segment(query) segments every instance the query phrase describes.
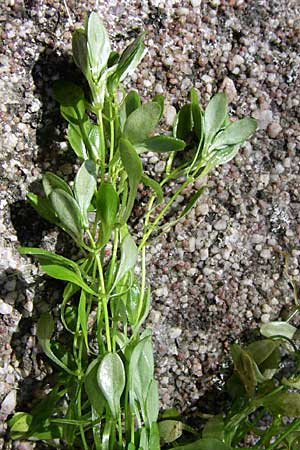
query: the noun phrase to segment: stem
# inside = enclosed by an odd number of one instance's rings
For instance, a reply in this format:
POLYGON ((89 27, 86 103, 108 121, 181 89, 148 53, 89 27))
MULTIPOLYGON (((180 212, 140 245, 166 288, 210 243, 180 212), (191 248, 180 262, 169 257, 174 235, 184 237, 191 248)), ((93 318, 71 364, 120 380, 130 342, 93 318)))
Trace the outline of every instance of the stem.
POLYGON ((96 113, 99 130, 100 139, 99 154, 100 163, 101 175, 101 181, 105 180, 104 179, 105 171, 105 140, 103 124, 102 112, 99 108, 96 113))
POLYGON ((143 238, 137 250, 141 250, 146 244, 150 236, 155 229, 157 225, 162 218, 171 206, 181 192, 187 187, 189 183, 193 181, 195 179, 191 176, 185 180, 185 181, 177 190, 169 200, 161 211, 157 216, 155 220, 151 223, 151 225, 146 233, 145 233, 143 238))
POLYGON ((291 433, 299 427, 300 423, 299 419, 295 419, 291 425, 287 428, 285 432, 284 432, 277 438, 275 442, 266 448, 266 450, 272 450, 278 447, 279 444, 291 433))
POLYGON ((113 272, 115 266, 117 255, 118 247, 119 235, 119 231, 116 227, 114 231, 114 235, 113 250, 109 268, 108 279, 107 283, 108 289, 109 290, 111 286, 112 282, 113 272))
POLYGON ((103 271, 102 265, 100 259, 99 254, 96 254, 96 259, 98 267, 100 282, 99 288, 100 294, 99 298, 101 299, 103 308, 105 325, 105 330, 107 342, 107 346, 108 352, 111 352, 112 350, 110 331, 109 318, 107 305, 107 301, 103 271))
POLYGON ((140 319, 140 318, 142 311, 145 293, 146 277, 146 252, 145 245, 142 249, 141 270, 142 268, 141 277, 141 288, 139 302, 138 306, 137 323, 140 319))
MULTIPOLYGON (((83 444, 84 450, 89 450, 89 449, 85 436, 83 425, 79 425, 81 438, 83 444)), ((82 415, 81 406, 81 396, 82 386, 80 385, 78 393, 78 403, 77 412, 79 417, 83 416, 82 415)))

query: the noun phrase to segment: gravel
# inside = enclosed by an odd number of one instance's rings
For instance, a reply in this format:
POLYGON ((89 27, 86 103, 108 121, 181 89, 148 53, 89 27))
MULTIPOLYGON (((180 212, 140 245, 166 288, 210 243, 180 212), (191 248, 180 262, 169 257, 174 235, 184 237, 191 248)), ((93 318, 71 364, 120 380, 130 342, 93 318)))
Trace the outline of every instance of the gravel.
MULTIPOLYGON (((182 411, 194 407, 207 391, 214 391, 223 383, 220 375, 223 363, 227 361, 230 344, 244 339, 249 331, 261 323, 278 317, 282 308, 292 304, 292 295, 282 274, 283 260, 278 250, 289 251, 291 275, 299 278, 300 189, 299 166, 300 133, 299 116, 300 82, 300 10, 298 0, 246 0, 120 1, 67 1, 70 18, 61 1, 40 0, 30 2, 3 0, 0 9, 2 48, 0 58, 1 175, 0 192, 1 277, 0 282, 0 350, 2 357, 0 369, 0 448, 39 448, 36 444, 18 443, 13 447, 6 432, 6 420, 17 405, 30 405, 39 394, 39 386, 51 369, 36 343, 35 326, 37 317, 51 305, 55 314, 60 301, 56 283, 47 281, 37 266, 18 254, 18 245, 39 245, 62 252, 74 251, 57 231, 40 219, 26 203, 26 192, 38 188, 37 182, 45 170, 53 170, 68 181, 72 179, 75 161, 64 141, 64 126, 50 94, 50 84, 59 77, 73 79, 77 76, 70 58, 72 29, 83 22, 86 11, 94 9, 99 11, 117 47, 121 48, 135 36, 140 28, 145 28, 148 51, 139 69, 127 83, 127 87, 137 89, 145 99, 163 91, 166 95, 165 128, 173 123, 177 106, 186 101, 191 86, 198 88, 203 107, 217 90, 228 92, 232 117, 252 116, 258 119, 260 129, 232 162, 216 170, 208 180, 209 190, 185 219, 148 250, 148 272, 153 294, 153 308, 148 320, 154 331, 156 372, 160 385, 162 407, 178 406, 182 411)), ((160 175, 166 161, 148 160, 152 171, 160 175)))

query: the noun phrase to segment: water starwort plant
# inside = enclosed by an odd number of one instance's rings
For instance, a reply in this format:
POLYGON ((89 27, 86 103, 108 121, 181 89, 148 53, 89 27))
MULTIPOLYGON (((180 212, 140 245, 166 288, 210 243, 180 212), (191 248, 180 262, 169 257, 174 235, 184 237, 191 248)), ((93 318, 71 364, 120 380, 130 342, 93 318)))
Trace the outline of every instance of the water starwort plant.
POLYGON ((42 180, 44 196, 28 193, 28 200, 41 216, 66 232, 81 251, 82 257, 75 261, 39 248, 20 248, 22 254, 36 257, 45 273, 51 277, 65 282, 61 305, 61 321, 67 336, 62 346, 54 337, 55 324, 50 312, 42 314, 38 322, 37 333, 41 347, 57 368, 55 385, 30 413, 17 412, 10 422, 11 437, 46 441, 55 448, 154 450, 161 448, 158 424, 159 405, 157 382, 154 378, 154 363, 150 329, 143 326, 150 307, 150 290, 146 274, 146 246, 155 235, 180 220, 188 213, 204 191, 205 186, 192 194, 174 221, 167 221, 166 216, 177 198, 188 185, 202 179, 214 168, 231 160, 236 154, 239 148, 255 131, 257 124, 251 117, 231 122, 228 113, 227 97, 224 93, 215 94, 203 112, 195 89, 191 90, 190 99, 178 112, 172 134, 158 134, 154 131, 163 115, 164 97, 159 95, 144 103, 135 91, 125 92, 122 82, 136 67, 144 55, 143 33, 137 37, 120 55, 113 50, 106 30, 97 13, 91 13, 84 28, 75 31, 72 42, 74 61, 86 78, 88 89, 67 81, 60 81, 54 84, 54 97, 60 105, 61 114, 68 123, 67 140, 81 163, 71 188, 63 179, 50 172, 45 173, 42 180), (128 224, 141 183, 151 193, 144 209, 142 236, 135 236, 128 224), (141 155, 149 151, 169 154, 162 180, 157 181, 149 176, 143 166, 141 155), (164 195, 164 188, 175 181, 176 188, 169 198, 164 195))

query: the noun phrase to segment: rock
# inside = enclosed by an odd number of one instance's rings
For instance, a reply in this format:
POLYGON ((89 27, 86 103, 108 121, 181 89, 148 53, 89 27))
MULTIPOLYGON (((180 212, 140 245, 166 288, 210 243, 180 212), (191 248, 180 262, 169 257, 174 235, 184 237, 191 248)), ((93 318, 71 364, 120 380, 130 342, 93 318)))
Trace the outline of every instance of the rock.
POLYGON ((16 390, 13 390, 9 392, 3 401, 1 405, 1 412, 4 414, 9 415, 13 413, 15 409, 16 405, 16 390))
POLYGON ((191 4, 193 8, 196 8, 201 6, 201 0, 191 0, 191 4))
POLYGON ((267 129, 268 125, 272 122, 273 118, 273 114, 271 110, 257 110, 253 113, 253 117, 257 119, 258 121, 259 129, 263 130, 267 129))
POLYGON ((176 108, 171 105, 166 105, 165 108, 164 114, 165 120, 167 125, 171 127, 173 124, 175 120, 176 114, 176 108))
POLYGON ((9 315, 11 314, 13 309, 12 306, 2 301, 0 301, 0 314, 5 315, 9 315))
POLYGON ((200 252, 200 260, 204 261, 208 259, 209 255, 209 251, 208 248, 204 248, 206 249, 202 249, 200 252))
POLYGON ((237 96, 237 92, 233 80, 228 77, 225 77, 222 83, 220 90, 226 93, 227 94, 228 100, 229 103, 233 101, 237 96))
POLYGON ((279 135, 282 130, 282 128, 278 122, 272 122, 268 127, 267 129, 268 135, 270 138, 274 139, 279 135))
POLYGON ((169 335, 171 339, 175 339, 179 337, 181 335, 182 331, 182 329, 178 327, 174 327, 170 329, 169 335))
POLYGON ((215 230, 219 231, 223 231, 226 230, 227 226, 227 221, 225 219, 221 219, 217 221, 214 225, 215 230))

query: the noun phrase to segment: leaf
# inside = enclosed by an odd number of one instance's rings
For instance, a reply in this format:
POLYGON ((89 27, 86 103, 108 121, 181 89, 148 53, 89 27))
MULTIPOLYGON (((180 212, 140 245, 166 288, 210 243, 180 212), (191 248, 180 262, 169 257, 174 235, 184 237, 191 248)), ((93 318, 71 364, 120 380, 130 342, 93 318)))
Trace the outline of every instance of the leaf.
POLYGON ((89 350, 88 337, 88 331, 87 327, 88 317, 86 309, 86 295, 84 291, 85 290, 82 290, 80 296, 79 304, 78 309, 78 315, 79 321, 83 336, 87 351, 89 350))
POLYGON ((227 99, 226 94, 222 93, 218 93, 211 99, 206 108, 204 115, 204 123, 205 141, 206 145, 210 143, 216 134, 221 128, 227 115, 228 106, 227 103, 227 99))
POLYGON ((114 283, 114 286, 122 279, 124 275, 134 268, 137 260, 138 252, 136 245, 133 239, 129 233, 128 233, 123 240, 121 246, 121 258, 114 283))
POLYGON ((29 429, 33 419, 32 415, 24 412, 18 412, 13 415, 13 416, 8 422, 8 424, 10 428, 10 438, 13 440, 21 439, 21 438, 25 437, 29 429))
POLYGON ((231 346, 231 353, 235 368, 240 378, 244 385, 248 395, 252 398, 254 396, 257 384, 257 372, 255 367, 255 363, 249 354, 242 349, 239 345, 235 344, 231 346))
POLYGON ((55 326, 54 325, 54 321, 50 313, 42 313, 40 317, 37 324, 37 335, 40 340, 50 340, 53 334, 55 326))
POLYGON ((181 437, 183 430, 183 424, 181 421, 173 420, 165 420, 158 423, 160 436, 164 443, 170 443, 176 440, 181 437))
POLYGON ((133 329, 135 333, 137 332, 146 319, 149 313, 151 304, 151 298, 150 287, 148 287, 143 297, 143 307, 140 315, 138 318, 138 322, 134 325, 133 329))
POLYGON ((53 87, 53 93, 54 99, 64 107, 68 107, 77 105, 80 100, 84 99, 84 94, 83 89, 79 86, 69 81, 58 80, 54 82, 53 87))
POLYGON ((106 403, 106 401, 98 384, 97 375, 100 363, 98 358, 91 362, 86 371, 84 381, 84 386, 89 400, 92 406, 100 418, 103 416, 106 403))
POLYGON ((49 198, 52 192, 56 189, 60 189, 64 191, 70 195, 73 196, 72 190, 69 186, 64 180, 53 173, 49 172, 46 172, 43 176, 42 182, 44 191, 46 196, 49 198))
POLYGON ((300 417, 300 393, 280 392, 282 393, 276 393, 276 395, 267 397, 263 399, 263 405, 270 411, 274 414, 279 414, 284 416, 293 417, 300 417))
POLYGON ((121 359, 117 353, 109 353, 104 356, 100 364, 97 375, 97 380, 100 388, 103 394, 107 401, 111 411, 112 416, 117 419, 119 413, 120 407, 120 399, 122 394, 125 387, 125 372, 123 363, 121 359))
POLYGON ((191 99, 191 103, 192 115, 194 132, 199 140, 200 141, 202 140, 203 132, 203 120, 201 107, 199 103, 198 96, 197 92, 195 88, 192 88, 190 95, 191 99))
POLYGON ((210 155, 210 156, 206 162, 206 166, 203 172, 201 172, 202 177, 206 175, 214 168, 220 165, 222 165, 228 162, 235 157, 238 151, 239 147, 238 145, 235 145, 231 146, 225 147, 219 150, 214 150, 210 155))
POLYGON ((80 274, 80 269, 76 262, 62 256, 40 248, 28 247, 19 247, 19 253, 23 255, 29 255, 36 256, 41 264, 56 264, 72 268, 76 272, 80 274))
POLYGON ((80 240, 82 239, 82 218, 80 209, 77 203, 72 196, 61 189, 56 189, 50 194, 50 199, 53 207, 61 223, 67 230, 71 232, 73 236, 80 240))
POLYGON ((126 96, 124 101, 125 105, 126 115, 127 118, 130 114, 141 106, 141 101, 139 96, 137 92, 135 91, 130 91, 126 96))
POLYGON ((270 357, 273 352, 278 348, 278 342, 274 341, 270 339, 264 339, 262 340, 253 342, 248 346, 247 347, 247 351, 252 357, 259 366, 270 357))
POLYGON ((61 114, 64 118, 66 120, 70 123, 77 125, 83 124, 84 122, 88 120, 88 117, 85 112, 85 104, 84 100, 79 100, 78 103, 72 106, 65 106, 61 105, 60 110, 61 114))
POLYGON ((191 196, 187 204, 181 213, 179 217, 179 219, 181 219, 187 215, 192 209, 198 200, 202 195, 203 194, 207 187, 206 185, 204 186, 203 186, 196 192, 191 196))
POLYGON ((224 438, 224 421, 222 417, 222 415, 216 415, 211 418, 208 421, 205 425, 203 430, 202 433, 203 438, 205 438, 212 439, 210 438, 217 439, 223 442, 224 438))
POLYGON ((78 29, 73 32, 72 38, 72 52, 74 61, 77 66, 88 79, 89 77, 89 68, 88 64, 87 45, 87 37, 84 29, 78 29))
POLYGON ((146 428, 143 427, 140 431, 139 449, 140 450, 147 450, 149 449, 148 442, 148 437, 146 428))
POLYGON ((300 376, 293 376, 287 379, 286 377, 284 377, 282 378, 281 383, 292 388, 296 389, 300 389, 300 376))
POLYGON ((145 404, 145 411, 148 423, 148 427, 150 427, 152 423, 156 423, 158 418, 159 410, 158 384, 157 381, 152 379, 149 386, 145 404))
POLYGON ((64 267, 54 264, 53 264, 46 263, 42 264, 42 269, 50 276, 56 279, 58 279, 64 281, 68 281, 80 287, 86 291, 88 293, 92 295, 97 296, 97 295, 77 274, 70 270, 64 267))
POLYGON ((173 137, 161 135, 157 135, 151 137, 144 140, 139 147, 143 147, 146 149, 142 151, 148 151, 164 153, 167 152, 184 150, 186 145, 184 141, 173 137))
POLYGON ((191 104, 184 104, 178 113, 178 117, 176 127, 176 137, 185 141, 187 140, 192 130, 192 111, 191 104))
POLYGON ((297 328, 284 321, 272 321, 274 322, 269 322, 264 324, 260 327, 260 331, 262 335, 266 337, 283 336, 289 339, 293 339, 295 332, 296 334, 297 328))
POLYGON ((150 429, 149 446, 149 450, 160 450, 160 440, 159 427, 157 423, 152 423, 150 429))
POLYGON ((119 197, 113 185, 109 182, 103 182, 100 187, 97 193, 96 198, 96 204, 97 212, 101 221, 106 225, 110 227, 115 224, 119 207, 119 197))
POLYGON ((153 97, 152 102, 155 102, 159 104, 161 108, 160 118, 160 120, 162 116, 164 111, 164 99, 163 95, 158 94, 153 97))
POLYGON ((212 144, 212 148, 219 148, 224 147, 230 145, 240 144, 247 140, 255 131, 257 128, 257 120, 250 118, 243 118, 243 119, 235 121, 225 128, 225 130, 219 133, 214 140, 212 144))
POLYGON ((74 186, 75 196, 83 217, 85 227, 88 227, 88 222, 87 211, 90 205, 91 201, 96 189, 96 167, 95 163, 91 160, 86 160, 81 166, 75 178, 74 186))
POLYGON ((132 112, 128 117, 124 125, 124 137, 128 139, 132 143, 140 143, 144 141, 147 137, 154 129, 159 121, 161 112, 161 108, 159 104, 155 102, 149 102, 144 104, 132 112))
POLYGON ((110 41, 106 30, 104 26, 102 21, 97 13, 92 12, 89 17, 88 21, 87 30, 87 41, 88 55, 92 76, 95 82, 97 82, 100 76, 101 72, 106 66, 110 55, 111 49, 110 41))
POLYGON ((130 190, 126 208, 120 219, 121 224, 126 223, 129 217, 133 207, 139 183, 141 179, 143 171, 142 168, 142 163, 136 152, 134 148, 128 140, 122 138, 120 140, 119 147, 122 163, 128 176, 130 190))
POLYGON ((133 72, 139 63, 142 59, 144 55, 144 33, 141 33, 132 43, 128 45, 122 53, 120 57, 115 75, 113 76, 113 80, 118 83, 124 80, 126 76, 133 72))
POLYGON ((40 196, 33 193, 27 193, 27 198, 33 207, 38 213, 42 218, 50 222, 50 223, 57 224, 57 219, 54 212, 50 201, 46 198, 40 196))
POLYGON ((69 123, 67 131, 67 137, 70 144, 72 148, 76 154, 79 158, 84 160, 88 158, 88 151, 86 147, 82 136, 80 131, 80 127, 79 126, 72 123, 69 123))
POLYGON ((228 446, 219 440, 209 438, 211 439, 201 439, 197 440, 192 443, 181 446, 177 446, 169 450, 223 450, 232 450, 232 448, 228 446))
POLYGON ((145 185, 150 187, 155 193, 157 197, 157 202, 158 204, 162 202, 163 198, 163 191, 161 185, 155 180, 151 178, 147 175, 144 172, 141 179, 141 180, 145 185))

